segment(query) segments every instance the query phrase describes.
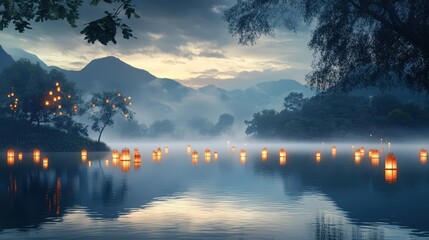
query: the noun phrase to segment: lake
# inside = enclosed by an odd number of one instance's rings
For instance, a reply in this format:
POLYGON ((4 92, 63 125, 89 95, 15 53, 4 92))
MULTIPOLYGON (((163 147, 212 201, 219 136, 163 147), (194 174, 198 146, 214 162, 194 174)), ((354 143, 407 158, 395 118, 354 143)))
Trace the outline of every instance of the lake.
POLYGON ((425 158, 420 158, 420 149, 425 145, 409 144, 362 143, 358 144, 319 143, 310 144, 270 143, 190 143, 184 142, 172 144, 155 143, 119 144, 114 146, 120 153, 122 148, 127 147, 131 150, 131 162, 112 158, 112 153, 89 153, 83 161, 80 153, 46 153, 42 151, 40 159, 35 160, 32 152, 23 154, 22 160, 18 160, 18 151, 14 152, 13 160, 2 153, 0 169, 0 239, 216 239, 429 239, 429 167, 425 158), (397 167, 385 167, 385 157, 392 151, 397 160, 397 167), (141 155, 141 162, 134 162, 133 157, 133 148, 138 148, 141 155), (367 156, 370 149, 378 149, 379 159, 367 156), (153 151, 160 146, 163 156, 153 158, 153 151), (279 151, 283 147, 286 151, 286 158, 279 159, 279 151), (210 158, 204 159, 204 149, 211 149, 210 158), (267 158, 261 156, 261 150, 267 147, 267 158), (198 150, 198 159, 192 159, 191 153, 198 150), (240 157, 240 149, 246 149, 246 156, 240 157), (365 147, 360 156, 355 150, 365 147), (218 159, 213 158, 213 151, 218 152, 218 159), (190 153, 186 150, 189 143, 192 149, 190 153), (330 148, 335 144, 336 154, 330 148), (316 151, 320 151, 320 158, 316 157, 316 151), (168 145, 168 155, 164 150, 168 145))

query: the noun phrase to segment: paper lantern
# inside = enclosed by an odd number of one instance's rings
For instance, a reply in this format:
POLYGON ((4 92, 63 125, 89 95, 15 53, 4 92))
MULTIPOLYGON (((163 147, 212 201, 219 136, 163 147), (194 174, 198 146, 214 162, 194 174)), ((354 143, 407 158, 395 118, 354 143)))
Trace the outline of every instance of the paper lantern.
POLYGON ((233 151, 231 152, 235 152, 236 148, 235 146, 232 146, 231 150, 233 151))
POLYGON ((33 152, 33 156, 36 157, 36 156, 40 157, 40 150, 38 149, 34 149, 33 152))
POLYGON ((23 158, 23 154, 24 153, 20 152, 18 154, 18 160, 22 160, 23 158))
POLYGON ((371 165, 374 166, 378 166, 379 164, 379 154, 378 150, 374 149, 370 151, 371 155, 371 165))
POLYGON ((135 155, 134 156, 134 162, 136 163, 137 162, 141 162, 141 155, 139 154, 135 155))
POLYGON ((92 167, 92 161, 88 161, 88 167, 92 167))
POLYGON ((42 168, 44 169, 48 169, 48 158, 47 157, 43 157, 42 162, 42 168))
POLYGON ((105 159, 105 166, 108 167, 110 162, 108 159, 105 159))
POLYGON ((198 159, 198 152, 196 151, 195 150, 192 154, 192 159, 198 159))
POLYGON ((112 153, 112 159, 118 159, 119 157, 119 152, 117 150, 113 150, 112 153))
POLYGON ((218 152, 215 151, 213 154, 214 159, 217 160, 218 160, 218 152))
POLYGON ((9 166, 13 166, 14 164, 14 162, 15 160, 13 156, 7 156, 7 165, 9 166))
POLYGON ((156 149, 157 155, 157 157, 162 157, 162 152, 161 148, 158 147, 157 151, 156 149))
POLYGON ((361 147, 359 150, 360 152, 360 156, 363 158, 365 155, 365 148, 361 147))
POLYGON ((285 149, 280 149, 279 154, 280 157, 286 157, 286 153, 287 154, 285 149))
POLYGON ((187 154, 191 154, 191 152, 192 150, 190 145, 187 145, 187 154))
POLYGON ((397 169, 397 161, 396 156, 392 153, 390 153, 386 156, 385 161, 385 169, 391 170, 393 169, 397 169))
POLYGON ((263 148, 261 151, 261 159, 264 160, 264 161, 268 159, 268 152, 267 148, 263 148))
POLYGON ((15 157, 15 153, 13 149, 8 149, 7 152, 7 157, 10 158, 14 158, 15 157))
POLYGON ((390 184, 395 183, 397 180, 398 170, 396 169, 385 169, 385 181, 390 184))
POLYGON ((315 155, 316 161, 318 163, 320 163, 321 159, 321 155, 320 151, 317 151, 315 155))
POLYGON ((167 147, 164 148, 164 153, 167 154, 169 153, 169 148, 167 147))
POLYGON ((130 151, 128 148, 124 148, 121 153, 120 156, 120 160, 123 161, 129 161, 131 160, 130 151))
POLYGON ((336 146, 333 146, 331 150, 332 154, 332 158, 333 156, 335 158, 337 153, 337 149, 336 146))
POLYGON ((420 161, 422 164, 426 164, 427 162, 427 150, 425 149, 421 149, 420 152, 420 161))
POLYGON ((240 150, 240 162, 242 163, 246 163, 247 159, 247 154, 246 150, 242 150, 244 149, 240 150))
POLYGON ((86 149, 82 149, 81 154, 83 156, 87 156, 87 150, 86 149))
POLYGON ((133 151, 133 153, 134 157, 138 155, 140 155, 140 153, 138 149, 136 147, 133 151))
POLYGON ((211 151, 208 149, 206 149, 204 153, 204 156, 207 157, 211 157, 211 151))
POLYGON ((155 152, 154 150, 152 153, 152 159, 155 160, 156 160, 157 154, 156 150, 155 152))

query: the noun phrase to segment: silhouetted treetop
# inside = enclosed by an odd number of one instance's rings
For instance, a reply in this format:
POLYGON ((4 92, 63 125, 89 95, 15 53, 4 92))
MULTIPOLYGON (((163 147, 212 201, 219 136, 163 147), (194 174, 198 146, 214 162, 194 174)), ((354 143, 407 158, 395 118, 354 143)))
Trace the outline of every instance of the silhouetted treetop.
POLYGON ((383 87, 400 83, 405 83, 411 88, 429 90, 429 25, 429 1, 425 0, 323 0, 319 1, 309 0, 238 0, 234 6, 226 10, 224 17, 229 24, 229 32, 235 36, 239 36, 239 44, 253 44, 263 35, 274 36, 274 31, 278 26, 283 26, 292 31, 297 31, 303 22, 313 29, 309 47, 314 51, 315 59, 313 63, 313 71, 306 76, 306 80, 311 87, 323 90, 332 90, 349 91, 354 88, 362 86, 374 86, 383 87))
MULTIPOLYGON (((14 25, 16 31, 23 32, 28 29, 31 29, 31 21, 39 22, 61 20, 66 20, 71 27, 77 27, 76 21, 79 19, 79 7, 81 7, 84 1, 80 0, 70 0, 66 1, 58 0, 34 0, 30 1, 26 0, 16 0, 12 1, 0 1, 0 30, 8 28, 10 24, 14 25)), ((97 6, 101 3, 116 5, 111 11, 105 11, 104 17, 88 22, 80 33, 85 35, 85 39, 90 43, 94 43, 97 41, 105 45, 110 42, 116 43, 115 37, 119 29, 121 31, 123 38, 128 39, 133 36, 132 31, 123 21, 122 17, 131 18, 138 18, 131 0, 91 0, 89 5, 97 6)))

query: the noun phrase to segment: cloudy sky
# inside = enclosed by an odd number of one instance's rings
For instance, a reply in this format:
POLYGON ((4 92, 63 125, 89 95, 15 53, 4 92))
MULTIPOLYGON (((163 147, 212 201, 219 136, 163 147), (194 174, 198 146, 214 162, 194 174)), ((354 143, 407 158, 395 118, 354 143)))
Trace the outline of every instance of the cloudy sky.
POLYGON ((22 33, 15 32, 12 27, 0 33, 0 44, 6 48, 20 48, 35 54, 46 63, 66 69, 79 70, 92 60, 98 58, 108 56, 115 56, 132 66, 146 70, 158 77, 180 80, 187 85, 196 87, 211 84, 227 88, 242 88, 261 81, 284 79, 294 79, 304 83, 305 74, 309 72, 312 58, 311 52, 308 48, 309 32, 305 31, 296 33, 278 30, 275 38, 266 37, 262 38, 254 46, 242 46, 227 32, 227 23, 222 20, 223 10, 233 5, 236 0, 152 0, 138 1, 134 0, 140 17, 126 22, 132 28, 137 39, 124 40, 117 36, 118 43, 105 46, 100 44, 88 44, 79 33, 83 27, 84 23, 102 16, 105 6, 93 7, 85 3, 81 8, 81 18, 76 29, 71 28, 64 22, 58 22, 37 23, 32 25, 33 29, 22 33))

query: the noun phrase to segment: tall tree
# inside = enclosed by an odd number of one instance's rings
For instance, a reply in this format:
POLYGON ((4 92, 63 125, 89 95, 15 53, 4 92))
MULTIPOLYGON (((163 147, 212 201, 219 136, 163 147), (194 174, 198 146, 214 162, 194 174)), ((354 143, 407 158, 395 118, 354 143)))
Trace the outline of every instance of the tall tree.
MULTIPOLYGON (((70 0, 66 1, 60 0, 52 0, 48 1, 44 0, 17 0, 11 1, 8 0, 4 1, 0 1, 0 30, 8 28, 10 24, 14 24, 15 30, 22 32, 32 27, 30 21, 41 22, 47 21, 66 20, 71 27, 76 28, 79 17, 79 7, 81 7, 84 1, 80 0, 70 0)), ((105 45, 110 42, 116 43, 115 37, 119 29, 121 31, 123 38, 128 39, 133 36, 132 30, 127 24, 123 23, 123 17, 129 18, 138 18, 134 7, 131 0, 91 0, 89 5, 96 6, 100 5, 100 2, 111 5, 115 5, 115 8, 109 11, 105 11, 105 16, 87 23, 81 32, 89 43, 94 43, 97 41, 105 45)))
POLYGON ((236 4, 225 11, 225 19, 229 24, 229 32, 233 35, 238 35, 240 44, 254 44, 258 38, 264 35, 274 36, 275 28, 281 25, 292 31, 297 31, 303 21, 313 29, 309 47, 315 52, 315 59, 313 63, 313 71, 305 77, 310 86, 325 91, 331 89, 346 91, 362 86, 375 86, 382 87, 399 83, 405 83, 411 88, 429 90, 429 34, 429 1, 425 0, 323 0, 319 1, 309 0, 238 0, 236 4))
POLYGON ((106 127, 114 125, 114 117, 119 114, 128 119, 133 119, 134 113, 128 109, 131 104, 130 99, 132 98, 123 96, 121 93, 109 92, 104 92, 100 93, 95 93, 92 97, 89 102, 90 118, 93 122, 91 129, 99 133, 98 142, 100 142, 101 137, 106 127))

